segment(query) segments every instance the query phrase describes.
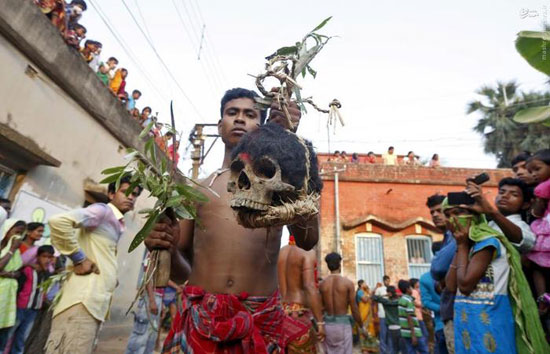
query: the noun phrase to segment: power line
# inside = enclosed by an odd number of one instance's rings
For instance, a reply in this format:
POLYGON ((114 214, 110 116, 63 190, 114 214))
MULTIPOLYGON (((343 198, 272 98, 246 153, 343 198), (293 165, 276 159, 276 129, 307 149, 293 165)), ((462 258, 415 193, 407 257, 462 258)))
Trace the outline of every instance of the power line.
POLYGON ((161 100, 169 101, 169 99, 164 96, 151 79, 139 60, 137 58, 135 54, 123 39, 116 32, 110 21, 98 4, 95 4, 93 0, 90 0, 90 3, 102 21, 106 26, 109 31, 129 58, 136 66, 146 80, 151 86, 157 95, 161 100))
POLYGON ((153 44, 149 39, 139 24, 137 20, 129 8, 124 0, 122 2, 124 6, 130 15, 132 19, 144 37, 158 59, 161 64, 179 89, 182 94, 191 106, 200 119, 204 122, 204 119, 195 105, 189 97, 185 92, 168 67, 158 52, 153 44))

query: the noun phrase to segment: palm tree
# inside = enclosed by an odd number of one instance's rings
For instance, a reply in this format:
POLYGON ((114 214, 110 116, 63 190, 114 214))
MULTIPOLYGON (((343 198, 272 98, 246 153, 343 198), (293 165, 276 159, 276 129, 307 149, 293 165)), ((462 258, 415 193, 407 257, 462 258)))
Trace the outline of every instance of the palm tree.
POLYGON ((534 129, 528 125, 522 125, 515 123, 512 119, 517 111, 526 108, 550 103, 550 94, 546 93, 533 92, 525 93, 519 92, 517 82, 511 81, 506 83, 498 82, 496 86, 483 86, 476 93, 483 97, 479 100, 471 101, 467 106, 467 115, 476 112, 482 114, 473 130, 484 136, 484 151, 493 154, 498 158, 498 167, 510 167, 510 162, 519 152, 527 150, 533 151, 550 146, 550 129, 538 127, 534 129))

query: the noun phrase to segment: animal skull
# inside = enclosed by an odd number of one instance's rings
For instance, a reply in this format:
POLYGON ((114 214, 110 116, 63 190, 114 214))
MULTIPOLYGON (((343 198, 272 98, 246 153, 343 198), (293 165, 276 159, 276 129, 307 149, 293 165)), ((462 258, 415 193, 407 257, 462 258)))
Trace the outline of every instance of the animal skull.
POLYGON ((295 187, 283 181, 279 163, 273 159, 267 156, 263 156, 256 160, 252 161, 247 153, 240 153, 232 162, 230 167, 231 173, 227 188, 228 192, 233 194, 230 204, 232 208, 240 212, 266 212, 268 208, 276 203, 273 199, 275 193, 280 194, 290 193, 295 191, 295 187))

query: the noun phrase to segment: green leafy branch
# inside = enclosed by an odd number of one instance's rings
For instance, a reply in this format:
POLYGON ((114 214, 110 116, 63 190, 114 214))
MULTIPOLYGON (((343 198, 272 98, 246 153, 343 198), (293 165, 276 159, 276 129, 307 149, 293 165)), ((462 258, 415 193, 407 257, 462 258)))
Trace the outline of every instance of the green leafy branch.
MULTIPOLYGON (((128 162, 124 165, 106 169, 101 173, 107 176, 99 183, 115 183, 115 190, 119 189, 122 178, 131 174, 130 185, 126 192, 127 197, 139 185, 149 192, 149 197, 157 198, 153 208, 140 210, 139 214, 145 214, 147 219, 144 225, 138 232, 132 241, 128 251, 131 252, 141 244, 159 219, 168 209, 172 209, 176 217, 183 219, 197 219, 196 204, 208 201, 207 197, 191 185, 176 181, 175 168, 166 156, 157 156, 154 137, 149 137, 146 142, 143 153, 138 150, 131 148, 126 149, 127 154, 125 158, 128 162)), ((140 138, 146 138, 154 122, 152 122, 140 133, 140 138)), ((184 177, 184 181, 195 182, 184 177)))
POLYGON ((304 79, 308 74, 316 79, 317 72, 309 65, 315 56, 322 50, 325 45, 332 37, 330 37, 316 32, 321 29, 329 22, 332 17, 328 17, 312 30, 305 35, 300 41, 291 46, 282 47, 266 58, 265 72, 255 77, 257 87, 264 97, 256 99, 256 103, 264 109, 269 108, 273 101, 277 101, 287 120, 287 124, 290 128, 294 128, 288 109, 288 105, 291 97, 294 93, 297 102, 301 109, 306 111, 304 103, 311 103, 311 98, 303 99, 301 93, 302 87, 296 82, 300 74, 304 79), (279 80, 280 86, 276 91, 269 91, 264 87, 263 83, 269 76, 279 80), (308 46, 308 42, 314 42, 313 46, 308 46))

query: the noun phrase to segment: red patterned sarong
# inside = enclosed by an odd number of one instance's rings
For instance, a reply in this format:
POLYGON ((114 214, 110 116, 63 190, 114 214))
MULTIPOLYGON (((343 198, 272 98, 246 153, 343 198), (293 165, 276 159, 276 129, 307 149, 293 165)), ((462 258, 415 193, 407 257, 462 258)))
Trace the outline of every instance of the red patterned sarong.
POLYGON ((316 344, 316 333, 313 327, 311 311, 301 304, 297 303, 283 303, 283 309, 286 315, 304 324, 309 330, 300 336, 297 336, 287 344, 287 354, 313 354, 317 353, 316 344))
POLYGON ((186 286, 182 295, 182 311, 177 314, 171 329, 164 343, 162 354, 189 353, 265 353, 283 353, 285 347, 288 342, 306 333, 308 329, 304 324, 285 316, 280 304, 278 290, 271 297, 251 297, 244 293, 238 296, 229 294, 208 294, 202 288, 195 286, 186 286))

